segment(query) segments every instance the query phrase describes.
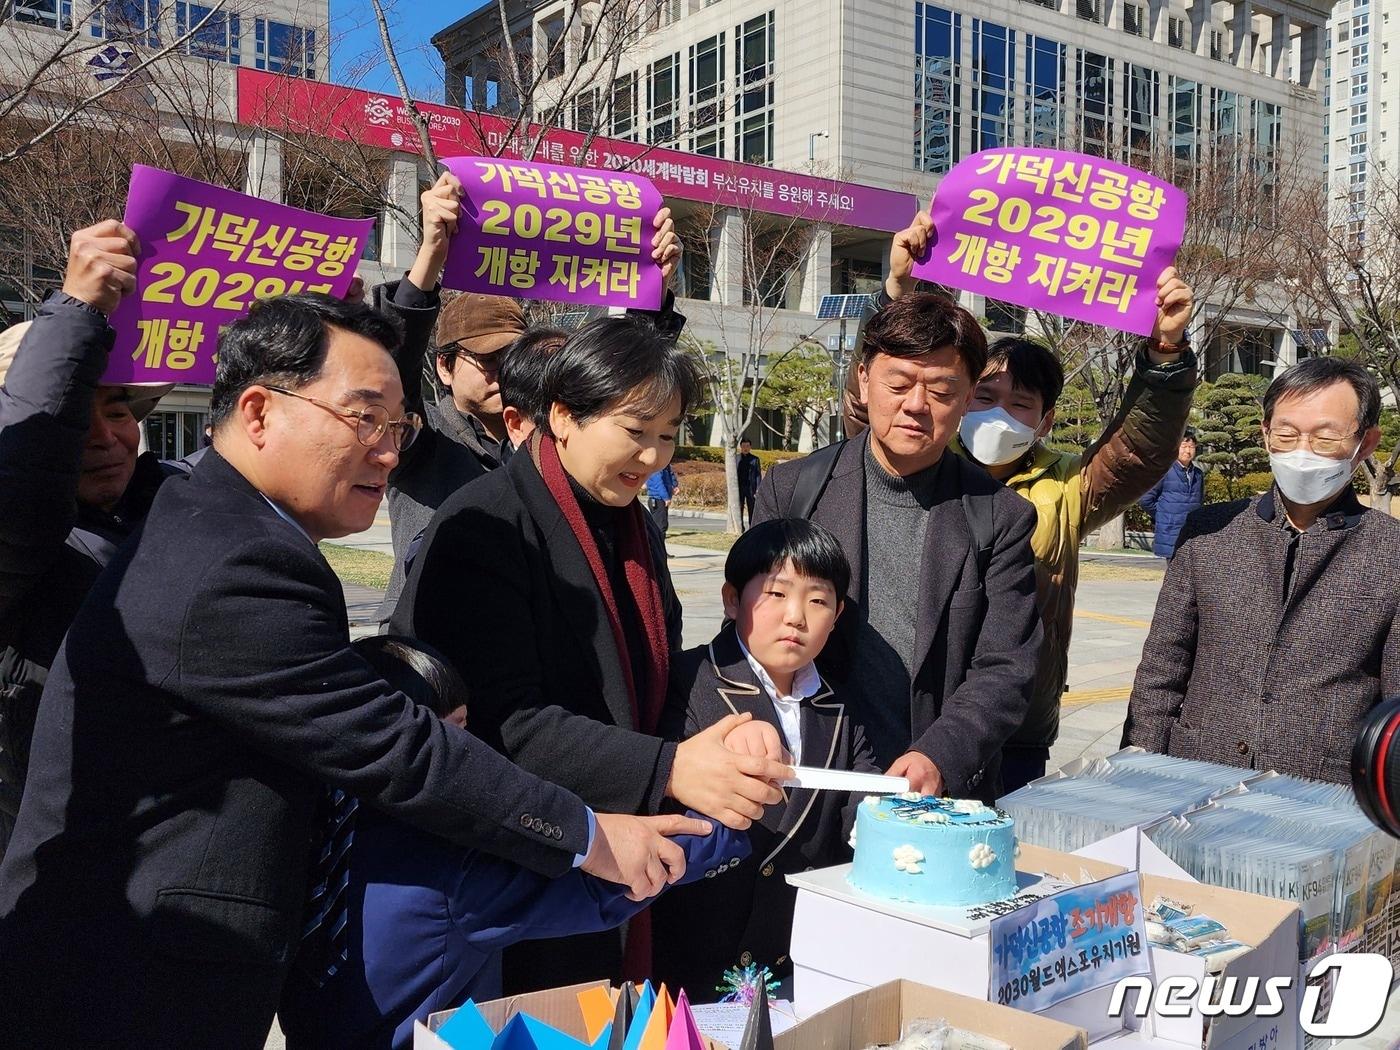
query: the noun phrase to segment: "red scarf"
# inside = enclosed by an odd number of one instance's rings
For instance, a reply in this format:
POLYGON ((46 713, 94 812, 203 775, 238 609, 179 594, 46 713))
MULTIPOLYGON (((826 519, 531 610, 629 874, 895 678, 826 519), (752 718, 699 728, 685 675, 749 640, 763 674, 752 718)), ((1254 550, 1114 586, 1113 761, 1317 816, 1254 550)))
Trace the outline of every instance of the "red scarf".
MULTIPOLYGON (((669 641, 662 601, 641 504, 635 500, 619 516, 618 552, 623 560, 624 575, 635 606, 640 615, 647 644, 646 662, 647 679, 645 696, 639 694, 616 596, 600 551, 574 493, 552 437, 541 433, 538 442, 530 442, 542 479, 567 521, 588 563, 602 597, 628 692, 634 728, 655 736, 667 693, 669 669, 669 641)), ((651 976, 652 944, 650 914, 646 909, 630 919, 624 948, 623 977, 638 982, 651 976)))
POLYGON ((667 694, 669 667, 669 640, 660 590, 641 504, 635 500, 619 515, 618 548, 628 589, 641 620, 647 645, 644 664, 647 671, 646 692, 642 696, 634 678, 628 643, 623 628, 617 599, 599 549, 563 467, 553 438, 542 434, 538 449, 538 464, 543 481, 562 512, 586 558, 599 590, 616 646, 632 711, 634 728, 653 736, 656 732, 667 694))

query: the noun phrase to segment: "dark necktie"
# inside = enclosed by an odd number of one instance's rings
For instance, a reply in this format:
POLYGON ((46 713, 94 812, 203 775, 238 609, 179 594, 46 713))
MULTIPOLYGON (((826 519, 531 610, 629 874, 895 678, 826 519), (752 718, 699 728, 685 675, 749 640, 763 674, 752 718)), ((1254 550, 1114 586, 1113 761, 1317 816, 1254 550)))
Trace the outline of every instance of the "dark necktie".
POLYGON ((357 799, 338 789, 328 789, 322 804, 323 832, 321 849, 313 864, 305 913, 306 917, 299 954, 299 964, 318 987, 325 983, 347 959, 349 854, 353 839, 357 799))

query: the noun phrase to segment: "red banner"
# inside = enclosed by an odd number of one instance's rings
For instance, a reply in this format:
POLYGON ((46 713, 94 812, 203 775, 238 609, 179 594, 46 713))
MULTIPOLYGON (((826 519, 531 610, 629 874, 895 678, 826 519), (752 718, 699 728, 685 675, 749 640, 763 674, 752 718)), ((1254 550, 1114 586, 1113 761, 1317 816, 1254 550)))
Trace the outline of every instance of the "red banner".
MULTIPOLYGON (((619 140, 588 136, 572 130, 551 128, 545 132, 533 161, 606 170, 623 170, 649 178, 664 196, 885 232, 903 230, 918 208, 914 194, 821 178, 619 140)), ((238 71, 238 118, 239 124, 343 140, 392 151, 421 153, 418 132, 400 98, 243 68, 238 71)), ((439 156, 488 155, 520 160, 540 129, 493 115, 418 101, 418 110, 428 119, 433 146, 439 156)))

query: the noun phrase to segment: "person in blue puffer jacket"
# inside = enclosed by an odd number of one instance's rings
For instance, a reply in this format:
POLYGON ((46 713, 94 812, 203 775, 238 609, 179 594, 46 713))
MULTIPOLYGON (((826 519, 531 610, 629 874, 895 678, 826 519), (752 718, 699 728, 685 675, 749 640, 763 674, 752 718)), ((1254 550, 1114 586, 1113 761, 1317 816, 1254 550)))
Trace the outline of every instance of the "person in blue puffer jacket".
POLYGON ((1180 442, 1177 459, 1163 478, 1140 499, 1140 505, 1154 517, 1155 527, 1153 550, 1155 555, 1170 560, 1174 554, 1178 536, 1188 515, 1203 505, 1203 472, 1194 464, 1197 448, 1195 432, 1187 428, 1180 442))

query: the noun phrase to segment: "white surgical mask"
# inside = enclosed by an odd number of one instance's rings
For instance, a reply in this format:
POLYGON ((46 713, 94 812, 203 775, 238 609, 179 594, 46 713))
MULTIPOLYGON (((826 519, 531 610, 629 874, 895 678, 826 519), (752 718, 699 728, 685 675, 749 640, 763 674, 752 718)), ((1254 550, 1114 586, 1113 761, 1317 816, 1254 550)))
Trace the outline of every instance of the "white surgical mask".
POLYGON ((1036 440, 1036 428, 1028 427, 999 406, 989 410, 966 413, 959 428, 960 440, 973 458, 983 465, 998 466, 1013 462, 1022 456, 1036 440))
POLYGON ((1356 468, 1352 460, 1338 460, 1320 456, 1303 447, 1284 453, 1270 452, 1270 465, 1276 482, 1283 495, 1296 504, 1307 506, 1320 503, 1339 493, 1351 479, 1356 468))

